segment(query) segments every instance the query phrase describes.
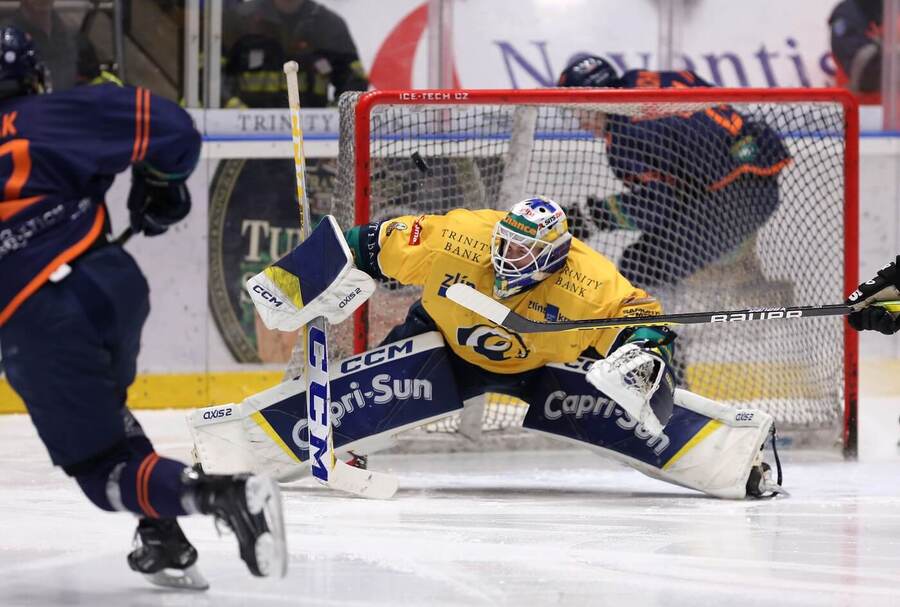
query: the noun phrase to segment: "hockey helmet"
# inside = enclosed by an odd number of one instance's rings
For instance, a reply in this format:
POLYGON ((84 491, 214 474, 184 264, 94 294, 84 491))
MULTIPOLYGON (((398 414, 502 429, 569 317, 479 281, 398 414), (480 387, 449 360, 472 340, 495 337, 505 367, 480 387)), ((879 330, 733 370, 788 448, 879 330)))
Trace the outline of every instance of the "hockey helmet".
POLYGON ((14 96, 45 93, 50 91, 49 76, 46 68, 40 59, 29 34, 11 26, 0 27, 0 99, 14 96))
POLYGON ((548 198, 537 196, 516 203, 505 217, 496 224, 493 232, 491 246, 492 262, 495 274, 494 293, 496 297, 505 298, 516 294, 534 286, 564 266, 571 242, 566 215, 561 206, 548 198))
POLYGON ((556 86, 561 87, 614 87, 618 85, 619 76, 612 64, 599 56, 579 55, 574 58, 560 75, 556 86))

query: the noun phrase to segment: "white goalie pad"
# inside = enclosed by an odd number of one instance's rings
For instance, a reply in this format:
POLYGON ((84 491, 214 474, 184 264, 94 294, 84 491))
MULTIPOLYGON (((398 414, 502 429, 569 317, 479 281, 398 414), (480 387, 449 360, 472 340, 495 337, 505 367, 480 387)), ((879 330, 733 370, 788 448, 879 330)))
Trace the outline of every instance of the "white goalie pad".
MULTIPOLYGON (((350 452, 368 454, 393 446, 398 433, 451 415, 462 409, 443 339, 438 332, 430 332, 380 347, 333 363, 335 370, 331 375, 331 414, 335 435, 335 452, 339 457, 350 452)), ((297 480, 308 472, 308 440, 305 397, 306 385, 302 378, 288 381, 249 397, 240 403, 208 407, 189 412, 187 419, 194 443, 194 457, 207 473, 225 474, 244 472, 263 473, 282 482, 297 480)))
MULTIPOLYGON (((281 482, 290 482, 306 476, 309 468, 308 461, 299 459, 293 447, 308 449, 305 416, 293 420, 290 438, 280 436, 260 413, 263 409, 295 399, 301 404, 305 397, 305 383, 300 379, 288 381, 249 397, 240 403, 215 406, 195 410, 188 414, 187 421, 194 442, 193 456, 207 474, 233 474, 245 472, 264 474, 281 482)), ((392 447, 395 442, 393 436, 385 434, 362 441, 353 447, 369 453, 392 447)), ((350 451, 350 447, 335 449, 336 454, 342 455, 350 451)))
POLYGON ((302 474, 305 463, 298 468, 299 462, 290 456, 281 444, 281 438, 270 436, 255 422, 254 417, 263 408, 303 394, 306 384, 301 380, 291 380, 249 397, 240 403, 214 406, 194 410, 187 415, 187 421, 194 445, 193 455, 195 462, 201 464, 205 472, 212 474, 232 474, 245 472, 264 473, 282 482, 296 479, 302 474))
POLYGON ((649 476, 701 491, 712 496, 730 499, 741 499, 746 497, 746 485, 752 466, 769 434, 774 420, 771 415, 758 410, 737 408, 721 404, 683 389, 675 389, 674 400, 677 405, 710 418, 710 422, 660 469, 640 462, 630 461, 631 465, 649 476))

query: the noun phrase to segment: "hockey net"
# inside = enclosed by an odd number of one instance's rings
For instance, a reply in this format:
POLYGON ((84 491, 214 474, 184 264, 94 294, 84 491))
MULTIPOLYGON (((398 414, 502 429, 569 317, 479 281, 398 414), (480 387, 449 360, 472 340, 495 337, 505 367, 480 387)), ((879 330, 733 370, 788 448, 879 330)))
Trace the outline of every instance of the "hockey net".
MULTIPOLYGON (((838 303, 856 285, 856 172, 858 131, 854 101, 841 92, 828 90, 721 90, 709 89, 617 91, 548 89, 528 91, 400 91, 344 94, 340 101, 341 129, 338 186, 331 211, 344 227, 409 214, 438 214, 458 207, 507 209, 514 201, 530 195, 546 195, 568 208, 584 209, 588 197, 601 198, 627 189, 611 170, 604 139, 584 130, 584 115, 616 114, 638 120, 700 112, 727 103, 745 118, 767 125, 778 134, 793 160, 778 176, 779 207, 771 217, 737 247, 673 287, 651 290, 668 313, 838 303)), ((718 401, 760 408, 773 414, 787 443, 821 446, 841 444, 848 453, 855 449, 856 338, 839 317, 814 319, 678 327, 678 353, 684 387, 718 401)), ((408 306, 419 297, 419 289, 384 283, 351 328, 347 322, 334 334, 338 352, 360 351, 378 344, 391 327, 403 321, 408 306)), ((503 395, 487 395, 484 408, 476 408, 484 433, 519 428, 527 405, 503 395)), ((617 230, 595 233, 586 242, 615 261, 641 233, 617 230)), ((463 421, 456 415, 425 428, 434 434, 456 432, 463 421)), ((699 230, 689 236, 700 243, 713 242, 718 234, 699 230)), ((648 259, 640 269, 650 280, 659 270, 660 264, 648 259)), ((703 191, 697 190, 696 204, 710 204, 703 191)))

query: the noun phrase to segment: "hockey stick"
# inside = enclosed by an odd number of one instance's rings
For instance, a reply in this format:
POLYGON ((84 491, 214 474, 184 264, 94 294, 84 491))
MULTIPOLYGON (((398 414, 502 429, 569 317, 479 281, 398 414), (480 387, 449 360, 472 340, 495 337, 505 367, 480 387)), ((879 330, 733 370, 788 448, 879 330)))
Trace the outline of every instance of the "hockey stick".
POLYGON ((130 226, 128 226, 116 237, 110 242, 116 245, 123 246, 127 243, 134 234, 134 229, 130 226))
MULTIPOLYGON (((309 440, 309 459, 313 476, 328 487, 366 497, 384 499, 391 498, 399 486, 395 477, 350 466, 335 457, 330 412, 330 385, 328 369, 328 352, 326 323, 324 317, 317 317, 300 331, 303 342, 309 440)), ((288 61, 283 67, 287 83, 291 120, 294 158, 298 201, 300 206, 300 241, 305 240, 311 232, 309 203, 306 188, 303 134, 300 119, 300 108, 297 61, 288 61)))
MULTIPOLYGON (((737 310, 673 314, 641 317, 626 317, 564 321, 532 321, 518 314, 503 304, 465 284, 457 283, 448 288, 446 292, 447 298, 491 321, 517 333, 535 333, 631 326, 704 324, 709 323, 803 318, 847 315, 854 311, 850 306, 843 304, 816 306, 753 308, 737 310)), ((883 307, 890 312, 900 312, 900 301, 884 301, 873 304, 883 307)))

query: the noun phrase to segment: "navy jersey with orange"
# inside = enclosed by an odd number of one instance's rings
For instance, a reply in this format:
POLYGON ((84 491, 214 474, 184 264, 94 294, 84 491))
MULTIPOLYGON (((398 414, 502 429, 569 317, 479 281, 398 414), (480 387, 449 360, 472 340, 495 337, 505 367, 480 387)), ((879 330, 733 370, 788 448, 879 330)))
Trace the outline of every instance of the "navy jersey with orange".
MULTIPOLYGON (((776 174, 790 162, 790 157, 779 136, 766 125, 745 117, 730 106, 724 104, 696 112, 663 117, 633 117, 610 114, 606 132, 611 167, 619 178, 628 183, 644 183, 659 180, 677 187, 693 186, 708 191, 720 190, 745 173, 764 176, 776 174)), ((713 86, 691 71, 667 72, 633 70, 623 74, 619 81, 620 88, 688 88, 713 86)))
MULTIPOLYGON (((589 219, 599 230, 640 230, 642 235, 625 249, 619 261, 619 271, 635 285, 646 289, 676 283, 741 246, 773 214, 780 201, 778 177, 791 163, 791 157, 776 131, 758 118, 742 114, 730 105, 721 104, 690 113, 637 115, 606 114, 602 129, 610 168, 625 187, 624 191, 588 200, 589 219)), ((711 86, 691 71, 663 72, 632 70, 606 85, 618 88, 687 88, 711 86)), ((584 238, 590 231, 585 223, 585 229, 575 234, 584 238)))
POLYGON ((131 187, 126 201, 111 201, 128 207, 130 230, 146 236, 159 236, 188 215, 192 203, 186 182, 198 159, 201 140, 189 114, 175 104, 153 95, 147 90, 107 85, 85 86, 58 93, 46 93, 47 72, 29 36, 15 27, 0 28, 0 347, 7 383, 21 398, 52 462, 73 478, 87 498, 102 510, 131 512, 140 516, 134 550, 126 556, 129 566, 160 585, 199 589, 209 586, 194 566, 198 553, 183 534, 175 517, 195 513, 210 514, 224 521, 238 539, 241 556, 255 576, 284 571, 286 560, 277 485, 259 476, 212 476, 189 470, 184 462, 159 455, 127 406, 128 390, 135 380, 143 328, 150 312, 150 287, 134 258, 118 243, 110 241, 105 197, 116 175, 131 168, 131 187), (256 541, 264 535, 275 537, 266 546, 256 541))
POLYGON ((107 219, 104 198, 116 175, 132 164, 145 162, 172 179, 184 178, 191 172, 199 156, 200 138, 188 115, 174 103, 153 95, 147 89, 101 85, 73 89, 50 95, 29 95, 5 99, 0 104, 0 181, 2 188, 0 216, 0 326, 4 323, 26 299, 45 283, 56 268, 74 259, 90 247, 103 232, 107 219))

